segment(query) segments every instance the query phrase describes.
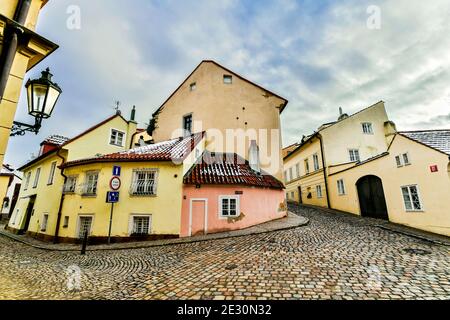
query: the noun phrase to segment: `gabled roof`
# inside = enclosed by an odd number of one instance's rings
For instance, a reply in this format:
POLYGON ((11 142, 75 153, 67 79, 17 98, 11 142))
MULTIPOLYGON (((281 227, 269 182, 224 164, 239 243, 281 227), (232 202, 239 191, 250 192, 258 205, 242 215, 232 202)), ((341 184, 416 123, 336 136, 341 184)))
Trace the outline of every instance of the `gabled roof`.
POLYGON ((314 133, 308 136, 304 136, 300 144, 294 149, 284 156, 283 161, 285 160, 294 154, 303 147, 306 143, 310 141, 315 137, 319 136, 319 134, 318 132, 314 132, 314 133))
POLYGON ((161 105, 152 115, 154 117, 161 111, 164 106, 173 96, 186 82, 199 68, 202 64, 207 63, 212 63, 219 67, 223 69, 227 72, 246 82, 251 84, 265 91, 274 96, 278 97, 278 98, 283 100, 284 102, 283 106, 280 109, 280 113, 283 111, 286 106, 288 102, 288 100, 268 90, 257 84, 230 70, 216 62, 212 60, 202 60, 199 64, 186 78, 172 93, 161 105))
POLYGON ((277 189, 284 189, 284 184, 274 177, 262 171, 261 174, 251 169, 248 161, 236 154, 232 153, 213 153, 205 151, 199 163, 195 164, 185 175, 183 181, 185 184, 198 185, 196 184, 217 185, 239 185, 252 186, 277 189))
POLYGON ((399 134, 406 137, 419 143, 427 146, 443 153, 450 155, 450 129, 445 129, 441 130, 427 130, 407 131, 403 131, 399 132, 399 134))
MULTIPOLYGON (((38 162, 46 157, 55 153, 71 142, 75 141, 83 136, 117 117, 118 117, 122 118, 126 123, 127 121, 118 113, 114 114, 114 115, 109 117, 97 124, 84 131, 73 138, 67 140, 61 144, 57 145, 58 147, 50 150, 47 152, 37 157, 26 163, 16 170, 20 171, 27 167, 38 162)), ((66 139, 68 138, 62 137, 66 139)), ((63 136, 58 136, 61 137, 63 136)))
POLYGON ((182 137, 158 143, 136 148, 121 152, 108 154, 97 157, 76 160, 65 163, 62 167, 71 167, 84 164, 103 162, 136 162, 159 161, 173 161, 174 163, 178 163, 182 162, 202 139, 204 136, 204 132, 200 133, 196 133, 187 137, 182 137))

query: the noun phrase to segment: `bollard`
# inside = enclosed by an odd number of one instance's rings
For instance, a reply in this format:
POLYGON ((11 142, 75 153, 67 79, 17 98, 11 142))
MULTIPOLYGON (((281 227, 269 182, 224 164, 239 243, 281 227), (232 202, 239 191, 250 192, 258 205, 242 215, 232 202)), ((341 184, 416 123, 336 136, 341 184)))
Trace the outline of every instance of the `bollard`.
POLYGON ((83 243, 82 241, 81 255, 85 255, 86 251, 87 242, 88 238, 88 234, 87 230, 84 234, 83 243))

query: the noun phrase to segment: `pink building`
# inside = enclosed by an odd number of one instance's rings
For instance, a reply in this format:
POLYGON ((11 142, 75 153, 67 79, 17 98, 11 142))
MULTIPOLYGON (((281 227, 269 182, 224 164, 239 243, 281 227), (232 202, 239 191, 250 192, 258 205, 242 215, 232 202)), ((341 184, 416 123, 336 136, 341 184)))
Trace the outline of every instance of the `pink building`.
POLYGON ((199 163, 195 164, 184 177, 181 223, 181 237, 243 229, 272 220, 287 216, 283 183, 272 176, 251 166, 248 161, 235 154, 205 152, 199 163))

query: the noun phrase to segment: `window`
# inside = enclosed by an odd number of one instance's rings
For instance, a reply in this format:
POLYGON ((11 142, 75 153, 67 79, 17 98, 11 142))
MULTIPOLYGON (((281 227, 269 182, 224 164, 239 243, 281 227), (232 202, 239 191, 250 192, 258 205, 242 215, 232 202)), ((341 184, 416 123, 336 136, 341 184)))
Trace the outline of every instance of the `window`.
POLYGON ((53 184, 54 175, 56 167, 57 162, 52 162, 49 175, 47 184, 49 185, 53 184))
POLYGON ((131 195, 156 195, 157 179, 156 181, 157 175, 157 171, 154 169, 146 169, 144 170, 138 170, 134 171, 133 181, 131 185, 131 195))
POLYGON ((35 177, 33 184, 33 188, 36 188, 38 186, 39 178, 41 170, 41 168, 38 168, 36 172, 35 177))
POLYGON ((183 117, 183 128, 185 135, 190 135, 192 132, 192 114, 190 114, 183 117))
POLYGON ((350 161, 353 162, 359 162, 360 160, 359 150, 357 149, 350 149, 349 152, 350 161))
POLYGON ((220 207, 220 216, 223 217, 236 217, 240 215, 239 201, 239 197, 237 196, 221 196, 219 197, 220 207))
POLYGON ((68 228, 69 222, 69 216, 65 216, 64 219, 63 224, 63 228, 68 228))
POLYGON ((26 174, 26 178, 24 186, 24 191, 28 189, 29 184, 31 176, 31 172, 29 172, 26 174))
POLYGON ((300 176, 300 165, 298 162, 296 165, 296 177, 299 178, 300 176))
POLYGON ((111 129, 110 144, 113 145, 122 147, 123 145, 125 133, 117 130, 115 129, 111 129))
POLYGON ((323 196, 322 191, 322 187, 321 185, 317 185, 316 188, 317 199, 318 198, 322 198, 323 196))
POLYGON ((314 169, 315 171, 319 170, 320 166, 319 165, 319 158, 317 154, 314 154, 313 157, 313 161, 314 169))
POLYGON ((305 159, 304 161, 306 175, 307 173, 308 175, 310 171, 309 167, 309 163, 308 159, 305 159))
POLYGON ((150 234, 150 216, 132 216, 132 226, 131 235, 134 236, 141 236, 150 234))
POLYGON ((64 183, 63 191, 66 193, 75 193, 76 190, 77 176, 68 176, 65 185, 64 183))
POLYGON ((294 200, 295 199, 295 195, 294 192, 291 192, 291 199, 294 200))
POLYGON ((196 90, 196 82, 192 83, 190 85, 190 91, 192 91, 196 90))
POLYGON ((41 223, 41 231, 44 232, 46 231, 48 222, 48 214, 44 214, 43 217, 43 219, 41 223))
POLYGON ((96 195, 97 190, 98 176, 99 173, 97 172, 87 172, 86 175, 86 179, 84 193, 86 195, 96 195))
POLYGON ((416 185, 413 185, 409 186, 405 186, 401 188, 406 211, 421 211, 423 210, 423 206, 422 206, 417 186, 416 185))
POLYGON ((293 167, 289 168, 289 179, 292 180, 294 179, 293 172, 293 168, 291 168, 293 167))
POLYGON ((286 199, 290 200, 289 199, 289 193, 286 192, 286 199))
POLYGON ((362 123, 362 129, 364 134, 373 134, 373 130, 372 123, 362 123))
POLYGON ((396 161, 397 167, 399 167, 403 166, 403 164, 400 156, 397 156, 395 157, 396 161))
POLYGON ((403 159, 404 165, 408 165, 412 164, 410 163, 409 154, 407 153, 405 153, 402 155, 403 159))
POLYGON ((93 217, 91 216, 80 216, 79 218, 78 237, 79 239, 83 239, 85 234, 90 235, 92 226, 93 217))
POLYGON ((232 76, 230 75, 224 75, 223 78, 223 83, 226 84, 232 84, 232 76))
POLYGON ((287 171, 284 171, 284 176, 285 182, 289 182, 288 181, 287 171))
POLYGON ((341 179, 337 181, 338 193, 340 195, 345 195, 346 192, 345 189, 344 181, 345 180, 341 179))

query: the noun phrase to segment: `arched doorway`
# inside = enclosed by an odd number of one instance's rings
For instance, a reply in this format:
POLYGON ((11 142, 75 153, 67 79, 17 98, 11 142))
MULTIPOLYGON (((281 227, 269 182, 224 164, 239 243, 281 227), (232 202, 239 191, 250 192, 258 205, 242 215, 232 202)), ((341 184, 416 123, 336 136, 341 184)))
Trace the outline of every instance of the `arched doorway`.
POLYGON ((385 198, 382 181, 379 177, 373 175, 369 175, 361 178, 356 183, 361 211, 361 215, 365 217, 369 217, 387 220, 389 220, 385 198))

